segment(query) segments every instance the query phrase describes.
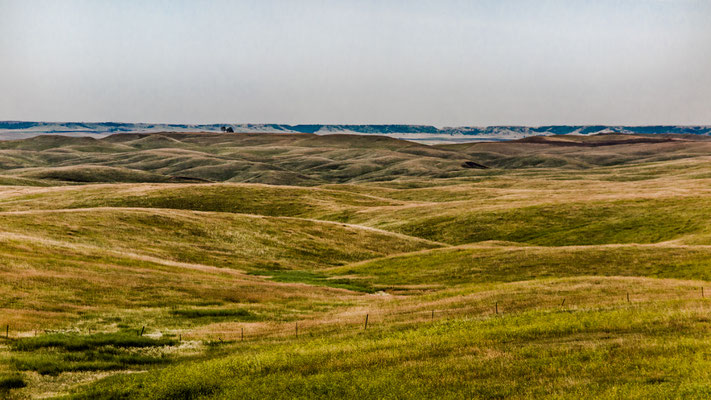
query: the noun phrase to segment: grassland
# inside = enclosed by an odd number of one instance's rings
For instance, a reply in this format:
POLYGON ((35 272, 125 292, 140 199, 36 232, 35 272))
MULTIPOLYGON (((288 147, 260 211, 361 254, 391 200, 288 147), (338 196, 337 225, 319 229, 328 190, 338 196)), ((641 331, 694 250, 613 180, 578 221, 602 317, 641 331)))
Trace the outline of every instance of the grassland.
POLYGON ((103 139, 44 137, 0 143, 0 370, 0 398, 54 397, 83 399, 322 398, 704 398, 711 396, 711 302, 711 165, 705 138, 662 136, 615 136, 535 138, 516 142, 426 146, 379 137, 292 135, 149 134, 120 134, 103 139), (489 170, 464 167, 466 160, 488 165, 489 170))

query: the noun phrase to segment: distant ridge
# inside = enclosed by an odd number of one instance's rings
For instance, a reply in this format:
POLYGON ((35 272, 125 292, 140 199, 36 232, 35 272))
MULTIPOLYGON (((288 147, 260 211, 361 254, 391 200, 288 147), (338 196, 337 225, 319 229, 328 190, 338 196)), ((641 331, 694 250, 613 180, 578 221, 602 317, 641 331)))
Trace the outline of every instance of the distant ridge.
POLYGON ((529 126, 447 127, 439 128, 427 125, 379 124, 352 125, 320 124, 300 124, 296 125, 280 124, 157 124, 145 123, 93 122, 44 122, 22 121, 0 121, 0 139, 18 139, 47 134, 58 134, 70 136, 106 136, 112 134, 126 132, 139 132, 143 133, 171 131, 176 132, 220 132, 222 126, 231 127, 237 132, 248 133, 267 133, 350 134, 365 134, 384 135, 396 138, 428 143, 512 140, 533 136, 570 134, 579 135, 588 135, 604 133, 649 134, 682 134, 711 135, 711 126, 683 126, 679 125, 667 126, 663 125, 643 126, 573 125, 529 126))

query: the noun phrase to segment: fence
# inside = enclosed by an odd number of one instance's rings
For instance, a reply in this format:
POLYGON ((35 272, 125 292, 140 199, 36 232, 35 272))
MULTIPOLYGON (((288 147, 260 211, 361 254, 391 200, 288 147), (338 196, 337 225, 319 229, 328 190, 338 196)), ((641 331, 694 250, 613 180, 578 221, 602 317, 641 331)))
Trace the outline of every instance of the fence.
MULTIPOLYGON (((291 323, 280 323, 276 326, 267 328, 253 328, 249 325, 243 326, 231 330, 211 331, 206 335, 209 339, 223 341, 224 339, 238 341, 254 341, 288 337, 325 336, 359 330, 363 331, 386 325, 422 323, 454 316, 474 316, 481 317, 503 315, 506 310, 507 303, 498 301, 491 302, 480 301, 475 305, 437 309, 422 309, 399 311, 368 311, 361 313, 355 313, 351 319, 342 318, 336 321, 314 321, 304 320, 291 323)), ((561 297, 559 302, 550 303, 546 310, 556 306, 563 308, 567 303, 569 308, 579 306, 591 306, 587 304, 566 302, 567 298, 561 297)), ((705 299, 704 287, 700 287, 700 292, 695 291, 680 299, 705 299)), ((629 304, 634 303, 629 291, 623 296, 615 296, 614 298, 629 304)), ((6 323, 4 339, 10 339, 11 325, 6 323)), ((141 337, 147 328, 143 326, 135 332, 141 337)), ((51 333, 68 332, 59 330, 55 331, 45 330, 44 333, 51 333)), ((178 340, 182 341, 184 334, 180 332, 178 340)), ((599 307, 600 303, 592 304, 599 307)), ((35 337, 38 331, 34 331, 35 337)), ((189 334, 185 337, 193 336, 189 334)))
MULTIPOLYGON (((214 340, 256 341, 270 339, 292 337, 304 337, 327 336, 339 333, 362 331, 385 325, 389 326, 430 322, 455 316, 470 316, 482 318, 489 316, 503 316, 506 310, 507 303, 502 301, 486 302, 482 301, 475 305, 464 307, 456 307, 440 309, 423 309, 404 311, 368 311, 356 314, 347 320, 343 319, 335 322, 323 321, 299 321, 291 323, 281 323, 276 327, 251 329, 247 326, 240 326, 235 330, 211 331, 208 337, 214 340)), ((573 310, 577 307, 601 306, 601 303, 587 304, 570 302, 568 298, 560 297, 548 307, 540 307, 549 310, 556 307, 568 310, 573 310)), ((624 303, 631 305, 635 304, 635 299, 629 291, 613 297, 615 299, 609 305, 624 303)), ((700 294, 698 289, 678 299, 682 300, 705 299, 704 288, 700 287, 700 294)))

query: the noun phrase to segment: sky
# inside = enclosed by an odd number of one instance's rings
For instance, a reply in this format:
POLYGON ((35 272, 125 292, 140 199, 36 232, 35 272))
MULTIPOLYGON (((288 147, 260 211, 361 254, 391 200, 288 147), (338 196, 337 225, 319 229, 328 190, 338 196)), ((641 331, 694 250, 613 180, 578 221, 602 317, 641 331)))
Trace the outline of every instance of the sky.
POLYGON ((711 0, 522 0, 460 1, 454 0, 212 1, 0 0, 0 120, 183 123, 270 123, 381 124, 394 123, 451 126, 586 124, 631 125, 678 124, 711 125, 711 0))

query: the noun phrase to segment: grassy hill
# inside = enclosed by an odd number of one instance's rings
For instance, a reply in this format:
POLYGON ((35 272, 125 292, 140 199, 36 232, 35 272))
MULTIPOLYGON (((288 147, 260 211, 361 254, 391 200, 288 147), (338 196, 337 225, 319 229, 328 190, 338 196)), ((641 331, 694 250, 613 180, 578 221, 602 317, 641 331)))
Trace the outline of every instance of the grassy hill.
POLYGON ((118 134, 101 140, 50 136, 0 143, 0 398, 50 397, 88 399, 325 398, 708 398, 711 392, 708 355, 711 242, 711 166, 705 137, 625 135, 532 138, 514 142, 426 146, 375 136, 287 134, 118 134), (466 160, 487 165, 489 170, 464 167, 466 160))
POLYGON ((0 142, 0 176, 36 179, 53 183, 122 182, 179 182, 183 181, 240 182, 311 186, 333 183, 375 182, 429 178, 449 178, 487 176, 498 172, 480 168, 508 169, 537 168, 587 169, 602 166, 614 166, 701 157, 709 153, 711 142, 705 136, 683 135, 618 135, 534 137, 512 142, 483 143, 428 146, 381 136, 290 134, 251 134, 177 133, 165 132, 150 134, 117 134, 101 139, 52 135, 0 142))
MULTIPOLYGON (((308 134, 189 134, 164 133, 160 134, 117 134, 103 139, 44 136, 0 143, 0 173, 70 182, 136 182, 141 173, 161 174, 163 181, 189 179, 211 181, 249 182, 275 184, 315 185, 328 182, 367 181, 389 180, 395 175, 406 177, 428 176, 433 177, 457 176, 469 172, 460 166, 469 159, 466 155, 380 136, 365 137, 346 135, 319 136, 308 134), (104 167, 121 168, 121 173, 106 176, 104 167), (81 167, 82 174, 67 167, 81 167)), ((143 181, 159 182, 155 177, 150 179, 146 176, 143 181)))

